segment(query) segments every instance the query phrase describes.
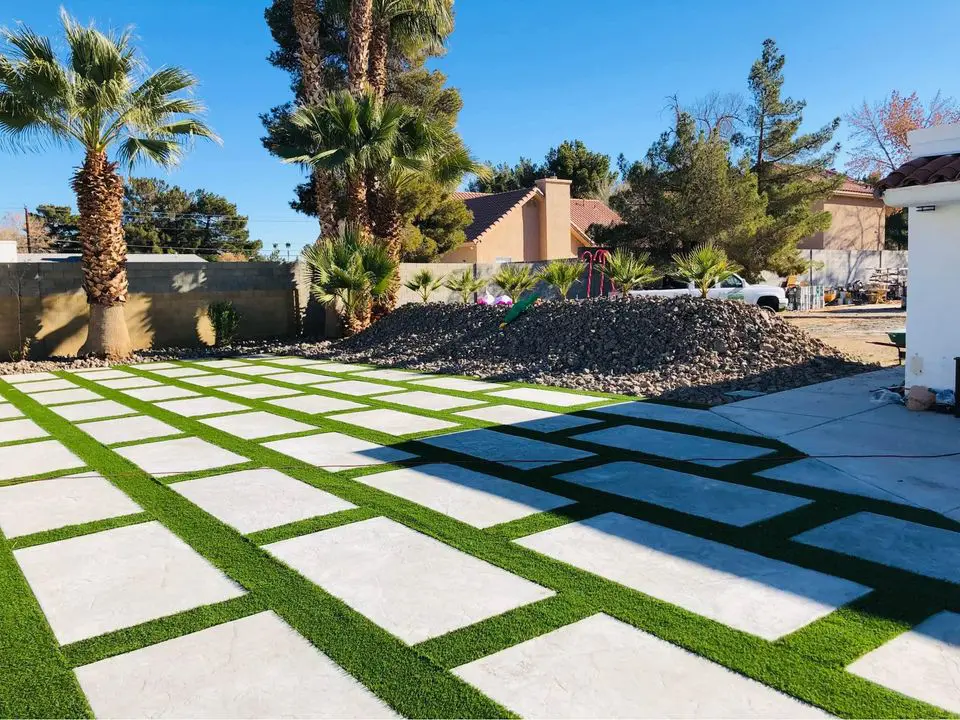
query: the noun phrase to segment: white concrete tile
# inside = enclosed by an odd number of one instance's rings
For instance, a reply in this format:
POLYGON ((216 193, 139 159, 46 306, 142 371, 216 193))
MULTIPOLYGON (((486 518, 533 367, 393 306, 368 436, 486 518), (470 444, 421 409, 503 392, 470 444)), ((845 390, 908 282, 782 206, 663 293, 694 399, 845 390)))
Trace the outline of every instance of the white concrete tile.
POLYGON ((521 717, 544 718, 791 718, 828 717, 825 713, 750 679, 606 615, 600 613, 454 669, 454 673, 521 717))
POLYGON ((346 400, 319 395, 301 395, 287 398, 266 401, 269 403, 286 409, 309 414, 316 414, 349 410, 363 408, 368 406, 346 400))
POLYGON ((192 397, 196 397, 200 395, 195 391, 190 390, 168 385, 161 385, 154 387, 146 387, 124 390, 124 393, 139 400, 152 402, 177 398, 192 397))
POLYGON ((11 384, 17 385, 21 384, 47 380, 53 380, 59 377, 49 372, 34 372, 28 373, 4 375, 0 376, 1 379, 11 384))
POLYGON ((279 365, 292 366, 299 366, 308 365, 315 361, 308 358, 300 357, 283 357, 279 358, 270 358, 269 362, 279 365))
POLYGON ((738 407, 737 405, 728 405, 714 408, 713 412, 742 427, 744 432, 749 431, 754 431, 764 436, 774 438, 781 438, 792 433, 811 428, 829 421, 827 418, 808 415, 738 407))
POLYGON ((126 378, 114 379, 99 381, 97 383, 111 389, 128 389, 135 388, 158 387, 164 385, 157 381, 145 377, 128 375, 126 378))
POLYGON ((260 360, 264 360, 273 361, 281 357, 273 353, 255 353, 253 354, 246 354, 238 356, 240 359, 253 361, 260 360))
POLYGON ((471 406, 482 405, 486 401, 469 399, 461 397, 425 391, 410 391, 380 396, 378 400, 395 404, 423 409, 440 411, 471 406))
POLYGON ((352 373, 352 377, 367 378, 391 381, 406 381, 421 378, 423 377, 421 373, 395 369, 376 369, 352 373))
POLYGON ((185 543, 157 522, 148 522, 17 550, 14 554, 58 641, 66 644, 193 608, 240 596, 245 592, 217 570, 185 543))
POLYGON ((10 446, 0 447, 0 481, 83 467, 85 463, 57 441, 50 440, 10 446))
POLYGON ((287 371, 285 369, 278 367, 272 367, 264 365, 247 365, 243 367, 238 366, 230 368, 230 372, 252 376, 259 376, 277 374, 285 372, 287 371))
POLYGON ((283 373, 271 376, 269 380, 299 385, 309 385, 329 382, 333 382, 336 378, 329 376, 324 376, 317 373, 305 372, 292 372, 290 373, 283 373))
POLYGON ((221 392, 251 399, 262 399, 295 395, 299 393, 297 389, 288 388, 260 383, 254 383, 220 388, 221 392))
POLYGON ((248 459, 196 438, 186 438, 122 447, 114 450, 154 477, 163 478, 168 476, 217 468, 247 462, 248 459))
POLYGON ((270 553, 405 642, 414 644, 553 595, 551 591, 505 571, 386 518, 375 518, 264 546, 270 553))
POLYGON ((413 384, 420 385, 433 388, 467 392, 482 392, 491 390, 502 389, 508 386, 502 384, 455 377, 442 377, 438 378, 413 381, 413 384))
POLYGON ((532 439, 510 435, 488 429, 474 429, 456 433, 426 438, 420 441, 434 446, 524 470, 534 469, 558 463, 590 457, 593 453, 532 439))
POLYGON ((263 446, 311 465, 318 466, 332 472, 411 459, 414 455, 390 447, 386 447, 340 433, 330 432, 310 436, 265 442, 263 446))
POLYGON ((80 421, 137 414, 135 410, 112 400, 100 400, 95 402, 81 403, 52 407, 51 411, 70 421, 80 421))
POLYGON ((147 363, 143 363, 131 365, 130 367, 150 371, 154 371, 164 369, 172 369, 180 366, 173 363, 167 362, 149 362, 147 363))
POLYGON ((217 368, 228 369, 236 367, 243 367, 248 364, 243 362, 244 361, 229 359, 219 359, 215 360, 199 360, 194 362, 208 368, 217 368))
POLYGON ((165 377, 176 378, 207 375, 211 371, 203 369, 191 367, 173 367, 175 368, 154 370, 154 374, 165 377))
POLYGON ((102 400, 101 396, 94 392, 83 388, 65 390, 57 390, 49 392, 44 392, 31 396, 33 400, 45 406, 76 402, 102 400))
POLYGON ((239 378, 216 374, 211 374, 202 376, 194 376, 187 378, 183 378, 184 382, 201 387, 222 387, 248 384, 249 380, 245 378, 239 378))
POLYGON ((867 512, 861 512, 813 529, 794 537, 797 542, 853 556, 927 576, 960 584, 960 533, 867 512))
POLYGON ((602 397, 573 392, 565 392, 535 388, 513 388, 505 390, 491 392, 489 396, 561 407, 571 407, 590 404, 607 399, 602 397))
POLYGON ((0 488, 0 529, 7 538, 11 538, 140 512, 141 508, 102 476, 92 473, 79 476, 71 476, 31 482, 0 488))
POLYGON ((397 436, 449 429, 459 426, 455 423, 394 410, 378 408, 364 411, 360 411, 328 416, 329 419, 397 436))
POLYGON ((64 379, 49 380, 25 384, 18 387, 18 389, 28 395, 34 396, 39 393, 58 390, 70 390, 78 387, 75 383, 64 379))
POLYGON ((838 607, 871 591, 861 585, 615 513, 609 513, 515 540, 518 544, 732 627, 768 640, 776 640, 828 614, 838 607))
POLYGON ((496 405, 459 412, 456 415, 501 425, 511 425, 534 431, 548 433, 599 423, 599 420, 581 417, 573 414, 562 414, 513 405, 496 405))
POLYGON ((79 375, 84 379, 94 381, 128 378, 133 377, 131 374, 120 370, 108 369, 98 369, 96 370, 79 370, 74 372, 79 375))
POLYGON ((257 614, 76 668, 75 672, 97 718, 383 718, 396 717, 385 704, 271 612, 257 614))
POLYGON ((371 369, 371 366, 367 365, 333 362, 324 362, 322 370, 334 373, 349 373, 362 370, 371 369))
POLYGON ((954 713, 960 712, 960 613, 942 612, 929 618, 912 629, 857 660, 846 669, 850 672, 903 694, 926 702, 954 713))
POLYGON ((179 414, 188 417, 195 417, 247 410, 247 406, 214 397, 203 396, 201 397, 176 400, 156 403, 158 408, 179 414))
POLYGON ((749 487, 635 462, 615 462, 557 476, 559 479, 633 499, 642 501, 738 527, 743 527, 781 514, 808 504, 813 501, 793 496, 749 487))
POLYGON ((657 429, 634 426, 618 426, 576 436, 578 440, 679 460, 687 461, 709 466, 719 467, 772 454, 773 450, 737 443, 657 429))
POLYGON ((350 509, 357 507, 338 497, 271 469, 256 469, 174 483, 170 487, 207 512, 244 534, 275 527, 296 521, 350 509))
POLYGON ((15 406, 9 403, 0 402, 0 420, 19 417, 22 417, 22 412, 15 406))
POLYGON ((29 440, 48 436, 48 433, 30 419, 22 418, 24 419, 13 419, 0 422, 0 443, 29 440))
POLYGON ((282 416, 260 411, 256 411, 199 420, 205 424, 244 439, 256 439, 270 436, 297 433, 312 430, 318 430, 315 426, 292 420, 282 416))
POLYGON ((352 396, 367 396, 388 393, 397 391, 399 387, 356 380, 344 380, 324 384, 321 389, 325 391, 331 391, 352 396))
POLYGON ((696 426, 713 430, 736 433, 745 433, 744 428, 717 415, 708 410, 704 410, 673 406, 649 402, 625 402, 598 408, 596 412, 607 413, 618 416, 696 426))
POLYGON ((843 472, 821 461, 811 458, 804 459, 755 473, 760 477, 783 481, 850 494, 863 496, 903 504, 913 504, 904 499, 843 472))
POLYGON ((359 482, 425 506, 475 527, 484 528, 571 504, 573 500, 513 482, 453 465, 436 463, 375 474, 358 478, 359 482))
POLYGON ((115 443, 143 440, 178 434, 183 431, 148 416, 135 416, 115 419, 84 423, 77 425, 79 429, 88 434, 100 443, 107 445, 115 443))

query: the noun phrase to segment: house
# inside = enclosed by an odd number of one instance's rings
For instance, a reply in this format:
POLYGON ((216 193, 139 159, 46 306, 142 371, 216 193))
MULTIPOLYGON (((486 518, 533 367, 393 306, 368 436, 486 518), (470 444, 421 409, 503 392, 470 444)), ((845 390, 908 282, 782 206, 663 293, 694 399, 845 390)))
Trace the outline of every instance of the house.
POLYGON ((912 158, 878 183, 876 193, 888 206, 909 208, 910 249, 909 302, 907 316, 907 341, 904 383, 909 387, 915 385, 938 389, 954 389, 957 382, 957 358, 960 354, 960 325, 952 315, 951 308, 955 306, 957 276, 960 271, 960 123, 912 131, 908 135, 912 158))
POLYGON ((832 216, 831 227, 799 242, 797 248, 809 250, 836 250, 857 251, 866 250, 875 251, 884 249, 886 209, 883 200, 874 196, 874 187, 849 179, 844 179, 843 184, 828 198, 814 205, 814 212, 829 211, 832 216))
POLYGON ((579 249, 593 244, 587 233, 592 224, 614 225, 620 222, 620 216, 600 200, 571 199, 570 180, 548 178, 537 181, 534 188, 492 194, 464 192, 454 195, 463 200, 474 216, 473 223, 466 228, 466 242, 441 257, 440 262, 459 263, 528 262, 578 257, 579 249))

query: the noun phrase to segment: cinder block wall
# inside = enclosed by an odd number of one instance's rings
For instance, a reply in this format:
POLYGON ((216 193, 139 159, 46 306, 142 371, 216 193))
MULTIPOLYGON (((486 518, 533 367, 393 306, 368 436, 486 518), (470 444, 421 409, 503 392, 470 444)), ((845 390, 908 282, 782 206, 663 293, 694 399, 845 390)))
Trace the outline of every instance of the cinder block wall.
MULTIPOLYGON (((262 338, 297 335, 299 325, 299 312, 293 266, 273 263, 135 263, 128 266, 130 293, 125 312, 132 343, 136 349, 169 346, 200 346, 213 344, 212 328, 206 316, 206 309, 210 303, 225 300, 233 302, 241 315, 239 334, 240 338, 262 338)), ((85 296, 81 289, 81 272, 79 263, 0 263, 0 360, 4 360, 20 345, 20 338, 33 338, 32 357, 75 354, 86 338, 88 311, 85 296)))

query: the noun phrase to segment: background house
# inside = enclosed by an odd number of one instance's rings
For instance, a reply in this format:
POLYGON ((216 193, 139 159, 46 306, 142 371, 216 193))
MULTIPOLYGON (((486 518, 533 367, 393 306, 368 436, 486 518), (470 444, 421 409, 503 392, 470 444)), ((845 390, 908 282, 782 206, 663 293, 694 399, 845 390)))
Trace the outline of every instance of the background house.
POLYGON ((813 206, 816 213, 825 210, 831 213, 833 219, 829 228, 801 241, 798 245, 799 249, 812 250, 880 251, 884 249, 886 209, 883 200, 874 197, 874 187, 845 178, 843 185, 824 201, 819 201, 813 206))
POLYGON ((620 222, 620 216, 600 200, 571 199, 570 180, 549 178, 538 180, 533 188, 493 194, 464 192, 456 194, 474 214, 474 221, 466 230, 467 241, 441 257, 440 262, 457 263, 531 262, 577 257, 579 248, 592 245, 588 232, 592 224, 612 225, 620 222))

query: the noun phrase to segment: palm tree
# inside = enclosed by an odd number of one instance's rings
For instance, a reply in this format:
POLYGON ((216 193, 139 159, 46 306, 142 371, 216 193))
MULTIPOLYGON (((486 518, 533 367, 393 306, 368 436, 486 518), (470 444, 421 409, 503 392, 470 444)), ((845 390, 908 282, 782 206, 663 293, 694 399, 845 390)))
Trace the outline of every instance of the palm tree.
POLYGON ((565 299, 573 285, 579 282, 586 269, 585 263, 578 261, 554 260, 539 271, 538 278, 554 288, 558 293, 561 300, 565 299))
POLYGON ((503 265, 493 277, 493 282, 503 290, 512 300, 517 301, 522 294, 534 288, 538 282, 538 278, 529 265, 503 265))
POLYGON ((445 277, 436 278, 429 269, 424 268, 417 272, 411 279, 404 283, 405 287, 417 293, 421 297, 423 304, 427 303, 431 294, 443 286, 445 277))
POLYGON ((346 226, 333 238, 315 245, 305 248, 302 255, 310 273, 311 293, 319 302, 336 306, 347 334, 359 332, 369 325, 371 303, 386 294, 396 282, 396 263, 390 260, 383 248, 365 241, 361 230, 355 226, 346 226))
POLYGON ((0 135, 15 149, 38 149, 47 143, 76 145, 84 150, 84 161, 71 180, 77 197, 84 288, 90 308, 89 334, 79 353, 122 358, 130 353, 130 341, 124 317, 124 305, 127 299, 126 246, 122 224, 124 185, 118 170, 120 163, 130 168, 144 160, 166 168, 176 164, 190 140, 197 137, 218 140, 210 128, 197 117, 203 108, 199 102, 180 94, 196 87, 196 80, 182 68, 170 67, 142 76, 142 62, 132 43, 131 31, 106 34, 79 24, 61 10, 68 54, 64 62, 56 55, 49 40, 22 26, 0 31, 6 52, 0 52, 0 135), (112 150, 117 161, 107 158, 112 150))
POLYGON ((722 248, 710 241, 703 244, 686 254, 679 254, 672 256, 678 274, 694 283, 701 292, 701 297, 706 298, 710 288, 728 278, 740 269, 738 265, 730 260, 722 248))
POLYGON ((647 253, 635 254, 623 249, 618 249, 607 256, 604 266, 599 267, 601 271, 621 293, 623 297, 628 297, 629 291, 634 288, 655 280, 658 276, 653 266, 648 261, 649 257, 647 253))
POLYGON ((459 273, 449 276, 444 285, 448 289, 459 294, 463 304, 469 304, 472 295, 486 288, 488 282, 485 278, 475 277, 471 269, 466 269, 459 273))
POLYGON ((348 52, 347 65, 348 91, 355 96, 359 96, 364 92, 367 82, 369 67, 370 44, 373 26, 373 8, 374 0, 350 0, 350 10, 348 20, 348 52))

